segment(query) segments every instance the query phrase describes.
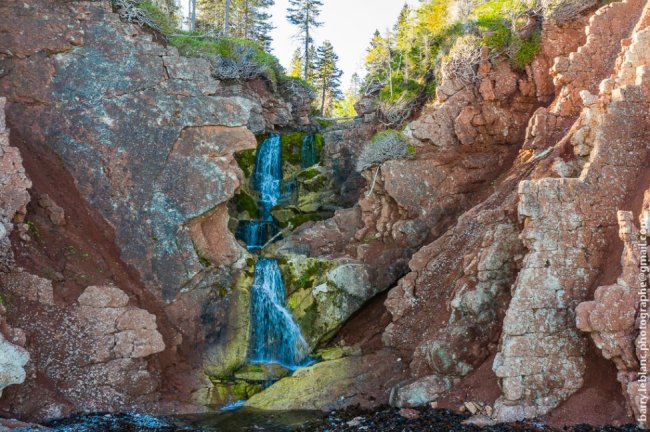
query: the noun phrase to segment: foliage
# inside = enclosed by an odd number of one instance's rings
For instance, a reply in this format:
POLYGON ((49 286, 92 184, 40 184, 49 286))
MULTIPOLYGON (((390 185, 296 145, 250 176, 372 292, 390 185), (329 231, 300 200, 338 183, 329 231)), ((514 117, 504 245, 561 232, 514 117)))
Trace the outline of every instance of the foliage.
POLYGON ((343 98, 336 101, 335 103, 333 112, 335 117, 343 118, 346 117, 355 117, 357 114, 355 107, 355 102, 360 98, 361 85, 361 81, 358 74, 354 73, 351 78, 350 86, 343 96, 343 98))
MULTIPOLYGON (((381 109, 390 113, 389 117, 407 119, 405 113, 434 94, 437 82, 440 78, 457 78, 467 82, 475 82, 482 47, 490 48, 490 59, 502 55, 509 57, 514 68, 522 69, 533 60, 539 50, 539 24, 541 9, 537 0, 423 0, 415 10, 407 5, 402 9, 394 27, 383 32, 376 31, 371 40, 365 58, 366 75, 363 94, 378 94, 381 109)), ((582 0, 557 0, 561 2, 578 2, 582 0)))
POLYGON ((249 79, 262 76, 277 84, 285 72, 275 57, 262 49, 256 42, 245 39, 231 38, 205 39, 189 34, 171 37, 169 41, 170 44, 177 47, 182 55, 194 57, 202 57, 207 59, 212 63, 214 76, 219 79, 249 79))
POLYGON ((320 14, 320 9, 323 5, 322 0, 289 0, 289 5, 287 17, 288 21, 299 29, 297 37, 303 47, 302 54, 303 77, 306 81, 310 81, 310 69, 313 64, 313 34, 314 30, 322 25, 322 22, 318 21, 318 17, 320 14))
POLYGON ((274 4, 274 0, 232 0, 227 4, 222 0, 198 0, 198 18, 197 27, 204 31, 219 37, 232 37, 252 40, 257 42, 266 50, 270 49, 271 38, 270 34, 273 28, 268 10, 274 4), (227 26, 225 20, 227 6, 229 6, 228 14, 229 18, 227 26))
POLYGON ((289 70, 288 75, 292 77, 301 77, 303 73, 303 57, 299 48, 294 53, 291 61, 289 70))
POLYGON ((174 13, 168 13, 164 11, 152 1, 144 1, 138 6, 147 13, 156 24, 163 34, 171 34, 175 32, 177 27, 177 18, 174 13))
POLYGON ((316 53, 316 66, 314 72, 314 84, 318 92, 320 99, 320 115, 330 115, 333 109, 335 100, 339 99, 342 95, 340 88, 340 79, 342 72, 338 67, 338 57, 332 45, 329 41, 325 41, 318 49, 316 53))
POLYGON ((513 39, 513 43, 514 53, 513 51, 512 63, 515 68, 525 70, 526 65, 530 64, 539 52, 541 43, 541 35, 539 32, 535 32, 527 41, 517 37, 513 39))
POLYGON ((406 137, 401 132, 394 130, 387 130, 378 133, 363 147, 357 162, 356 170, 360 172, 374 165, 380 164, 388 160, 401 159, 408 158, 414 154, 414 148, 410 146, 406 137))

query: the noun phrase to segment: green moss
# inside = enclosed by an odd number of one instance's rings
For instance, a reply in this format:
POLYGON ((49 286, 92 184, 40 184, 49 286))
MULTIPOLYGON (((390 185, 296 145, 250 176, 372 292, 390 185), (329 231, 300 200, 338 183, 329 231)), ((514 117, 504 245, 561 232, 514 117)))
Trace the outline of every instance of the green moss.
POLYGON ((254 170, 256 154, 256 150, 250 149, 239 152, 235 154, 235 158, 239 166, 243 171, 246 178, 250 178, 252 175, 254 170))
POLYGON ((140 2, 139 7, 148 13, 151 19, 156 23, 163 33, 168 34, 172 34, 178 31, 176 23, 175 17, 171 16, 163 11, 156 5, 150 1, 145 1, 141 3, 140 2))
POLYGON ((409 143, 407 146, 407 153, 412 156, 415 156, 417 152, 417 149, 415 145, 409 143))
POLYGON ((322 134, 321 133, 318 133, 314 134, 314 144, 316 153, 318 156, 318 161, 322 160, 322 154, 325 144, 324 138, 322 134))
POLYGON ((296 228, 305 223, 311 221, 317 221, 326 219, 329 217, 333 216, 333 213, 313 212, 315 213, 307 213, 298 215, 294 218, 290 219, 288 223, 295 228, 296 228))
POLYGON ((517 37, 513 42, 513 52, 512 63, 515 68, 522 70, 524 70, 526 66, 532 62, 539 52, 541 45, 541 36, 539 32, 535 32, 528 40, 523 40, 517 37))
POLYGON ((282 152, 283 162, 298 166, 300 166, 302 154, 302 146, 305 134, 301 132, 290 132, 288 133, 283 133, 281 136, 282 152))
POLYGON ((239 214, 245 213, 249 219, 253 219, 257 218, 258 212, 258 208, 257 199, 245 188, 241 188, 238 194, 234 198, 236 209, 239 214))
POLYGON ((252 56, 251 60, 255 63, 266 67, 266 74, 271 81, 278 83, 284 76, 284 71, 277 58, 271 54, 263 50, 261 46, 256 42, 251 40, 238 38, 217 38, 219 39, 201 37, 197 34, 185 33, 169 38, 169 44, 176 47, 182 55, 190 57, 203 57, 208 58, 216 56, 230 60, 250 60, 241 58, 242 54, 252 52, 252 56))
POLYGON ((333 123, 333 122, 328 120, 322 119, 317 119, 317 122, 322 129, 326 129, 334 124, 333 123))

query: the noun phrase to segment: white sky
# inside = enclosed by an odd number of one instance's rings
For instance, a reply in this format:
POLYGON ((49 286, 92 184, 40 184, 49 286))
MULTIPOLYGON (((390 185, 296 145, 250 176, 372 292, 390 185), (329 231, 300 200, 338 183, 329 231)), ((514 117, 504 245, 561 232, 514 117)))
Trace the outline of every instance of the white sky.
MULTIPOLYGON (((344 89, 348 88, 351 75, 356 71, 361 73, 366 50, 375 30, 382 30, 393 26, 404 3, 408 3, 415 6, 418 0, 323 0, 322 12, 320 18, 324 25, 316 30, 314 39, 317 46, 325 40, 330 41, 339 57, 339 66, 344 72, 341 82, 344 89)), ((299 43, 292 38, 296 32, 296 27, 289 24, 285 17, 288 6, 288 0, 275 0, 275 5, 271 10, 275 28, 272 34, 273 40, 272 46, 274 53, 285 67, 289 67, 291 58, 299 43)))
MULTIPOLYGON (((405 3, 416 6, 418 0, 323 0, 323 6, 320 20, 324 24, 315 31, 314 39, 317 46, 325 40, 330 41, 339 57, 339 66, 344 72, 341 82, 344 89, 348 88, 351 76, 355 71, 361 73, 366 50, 375 30, 383 31, 387 28, 394 25, 398 17, 399 12, 405 3)), ((275 4, 270 11, 273 17, 273 24, 275 28, 272 33, 273 41, 272 45, 273 51, 285 68, 289 67, 292 54, 298 46, 298 42, 294 39, 297 29, 286 21, 288 0, 275 0, 275 4)), ((187 16, 187 0, 180 1, 184 16, 187 16)))

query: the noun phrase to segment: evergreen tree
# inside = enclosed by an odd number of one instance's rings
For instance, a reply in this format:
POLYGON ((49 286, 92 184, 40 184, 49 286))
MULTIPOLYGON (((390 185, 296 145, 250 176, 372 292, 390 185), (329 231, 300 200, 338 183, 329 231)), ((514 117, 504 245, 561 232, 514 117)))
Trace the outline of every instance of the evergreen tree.
POLYGON ((294 77, 300 77, 303 73, 303 57, 300 49, 296 49, 292 57, 289 70, 288 75, 294 77))
POLYGON ((335 102, 334 109, 334 115, 339 118, 344 117, 353 117, 357 115, 356 110, 354 106, 360 97, 361 84, 361 80, 358 74, 354 73, 351 78, 349 87, 342 99, 335 102))
POLYGON ((216 32, 220 32, 225 36, 232 36, 257 41, 266 49, 270 48, 272 26, 271 19, 268 9, 274 4, 274 0, 199 0, 198 10, 201 23, 206 30, 211 29, 216 32))
POLYGON ((377 29, 374 34, 369 47, 367 50, 365 62, 367 72, 366 81, 370 82, 374 80, 381 82, 386 82, 388 78, 388 72, 389 52, 388 39, 382 36, 380 32, 377 29))
POLYGON ((304 48, 303 52, 305 55, 303 65, 304 69, 303 74, 304 79, 309 82, 311 61, 310 56, 310 46, 313 42, 313 30, 323 24, 317 19, 320 13, 320 9, 323 5, 322 0, 289 0, 290 7, 288 9, 288 13, 287 18, 289 22, 299 28, 298 38, 304 48))
POLYGON ((342 97, 340 86, 340 79, 342 72, 337 66, 338 56, 334 51, 332 44, 327 40, 316 50, 316 57, 314 77, 315 84, 320 94, 320 107, 321 115, 325 115, 326 112, 330 112, 336 99, 342 97), (327 103, 327 111, 326 108, 326 101, 327 103))

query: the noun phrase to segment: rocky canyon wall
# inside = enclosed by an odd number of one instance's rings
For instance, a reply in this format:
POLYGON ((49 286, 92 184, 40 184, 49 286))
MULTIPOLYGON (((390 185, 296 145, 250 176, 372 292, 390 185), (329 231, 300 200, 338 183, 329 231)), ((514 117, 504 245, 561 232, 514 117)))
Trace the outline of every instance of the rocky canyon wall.
POLYGON ((121 22, 108 1, 8 1, 0 3, 0 95, 7 97, 6 118, 12 134, 3 133, 3 163, 18 170, 5 184, 12 189, 3 196, 3 249, 12 250, 16 261, 6 265, 0 284, 10 308, 8 321, 24 330, 21 342, 30 354, 26 383, 7 392, 1 404, 13 416, 34 419, 60 417, 76 411, 122 411, 135 409, 166 413, 201 410, 212 401, 206 371, 242 362, 246 355, 246 324, 232 318, 248 314, 246 278, 251 267, 249 256, 230 230, 227 204, 244 180, 234 153, 257 147, 256 135, 281 127, 305 126, 309 95, 262 80, 226 84, 213 78, 208 60, 183 58, 152 31, 121 22), (25 170, 21 169, 18 149, 23 155, 25 170), (12 220, 18 227, 9 235, 12 220))

